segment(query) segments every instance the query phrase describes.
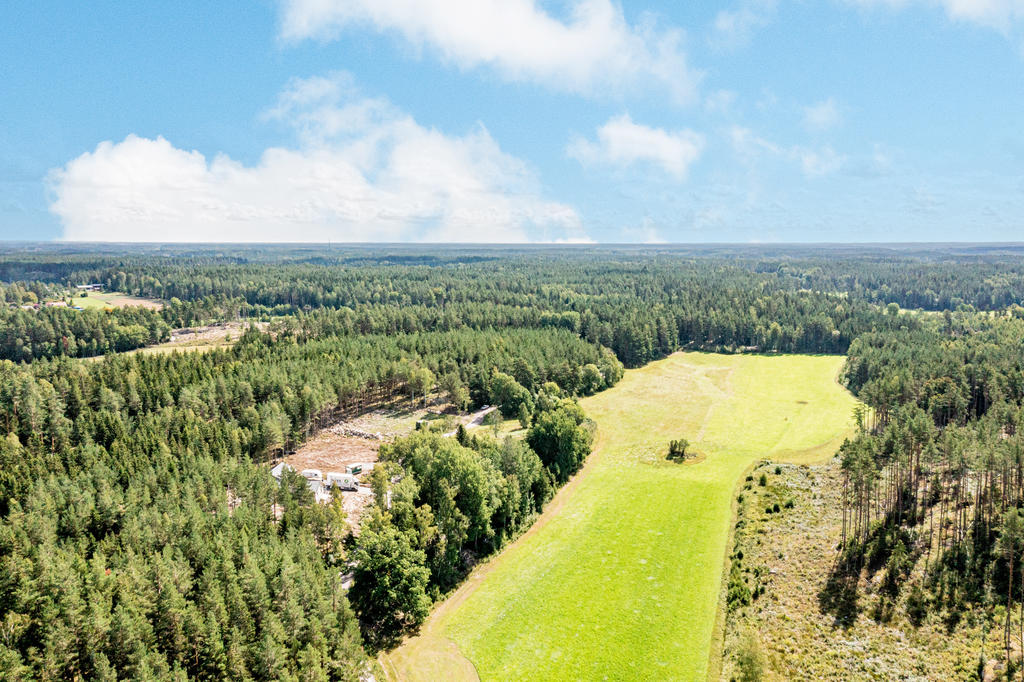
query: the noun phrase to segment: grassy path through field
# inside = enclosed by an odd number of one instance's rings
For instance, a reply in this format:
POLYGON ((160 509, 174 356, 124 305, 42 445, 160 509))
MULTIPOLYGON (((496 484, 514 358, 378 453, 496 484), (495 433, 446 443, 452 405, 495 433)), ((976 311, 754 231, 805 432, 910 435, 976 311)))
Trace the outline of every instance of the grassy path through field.
POLYGON ((476 572, 456 594, 436 609, 420 635, 381 660, 389 676, 400 679, 609 679, 705 679, 719 600, 721 575, 731 521, 731 500, 738 480, 751 463, 763 458, 808 462, 828 457, 849 430, 854 399, 834 381, 843 359, 835 356, 764 356, 685 353, 628 372, 619 386, 583 401, 584 409, 599 424, 599 443, 581 475, 576 477, 526 535, 476 572), (688 437, 704 461, 682 465, 664 461, 668 439, 688 437))

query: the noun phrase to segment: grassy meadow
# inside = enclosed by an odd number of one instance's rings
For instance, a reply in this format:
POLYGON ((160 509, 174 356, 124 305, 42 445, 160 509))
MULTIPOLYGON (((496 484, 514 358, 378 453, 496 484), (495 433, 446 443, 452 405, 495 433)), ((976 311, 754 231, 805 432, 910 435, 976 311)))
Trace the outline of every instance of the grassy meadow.
POLYGON ((819 461, 831 455, 851 428, 854 399, 834 381, 844 359, 834 356, 771 356, 682 353, 629 372, 617 387, 582 401, 585 411, 599 426, 597 445, 584 470, 560 492, 534 528, 475 573, 450 599, 438 606, 419 635, 380 660, 388 676, 401 679, 614 679, 703 679, 708 675, 709 655, 715 636, 723 567, 733 514, 733 494, 746 469, 761 459, 800 462, 819 461), (665 459, 669 439, 686 438, 697 453, 696 461, 677 463, 665 459))
POLYGON ((150 299, 140 298, 117 292, 88 292, 86 296, 76 295, 70 299, 72 304, 86 309, 110 309, 132 305, 158 309, 162 307, 162 303, 150 299))

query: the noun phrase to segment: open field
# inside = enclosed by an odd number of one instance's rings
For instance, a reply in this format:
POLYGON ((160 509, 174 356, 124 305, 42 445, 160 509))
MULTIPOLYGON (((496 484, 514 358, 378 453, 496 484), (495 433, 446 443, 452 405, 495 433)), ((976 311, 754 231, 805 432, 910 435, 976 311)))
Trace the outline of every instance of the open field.
MULTIPOLYGON (((235 322, 224 322, 206 326, 172 330, 170 341, 129 351, 127 353, 165 353, 173 351, 206 351, 230 348, 245 331, 249 323, 235 322)), ((265 328, 266 323, 256 322, 256 327, 265 328)))
POLYGON ((88 292, 87 297, 76 296, 71 299, 73 304, 87 309, 92 308, 101 309, 134 306, 139 306, 159 310, 163 308, 163 303, 155 300, 131 296, 117 292, 88 292))
POLYGON ((440 605, 417 637, 381 659, 387 674, 400 679, 546 679, 704 679, 707 675, 720 597, 720 580, 730 532, 735 485, 749 467, 762 458, 808 463, 829 457, 850 429, 854 399, 834 381, 844 359, 833 356, 768 356, 685 353, 633 370, 614 388, 582 401, 585 410, 599 425, 597 448, 580 474, 562 490, 532 529, 493 560, 477 569, 451 599, 440 605), (689 438, 701 461, 679 464, 665 460, 669 439, 689 438))

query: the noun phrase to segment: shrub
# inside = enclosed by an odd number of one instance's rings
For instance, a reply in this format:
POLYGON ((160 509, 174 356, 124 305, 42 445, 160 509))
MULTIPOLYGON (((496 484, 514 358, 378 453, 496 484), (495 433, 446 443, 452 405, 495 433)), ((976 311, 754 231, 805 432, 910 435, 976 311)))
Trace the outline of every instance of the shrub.
POLYGON ((681 459, 685 458, 690 444, 687 439, 678 439, 670 441, 669 446, 668 457, 671 459, 681 459))
POLYGON ((760 476, 758 481, 760 486, 764 487, 767 486, 768 479, 766 474, 762 473, 760 476))
POLYGON ((911 622, 915 627, 919 627, 923 622, 927 614, 928 606, 928 600, 926 595, 918 583, 915 582, 909 592, 906 601, 906 609, 908 617, 911 622))
POLYGON ((751 603, 752 596, 750 590, 743 577, 741 567, 741 563, 738 559, 734 559, 731 566, 727 592, 727 605, 730 612, 747 605, 751 603))
POLYGON ((759 682, 764 677, 764 664, 762 652, 758 641, 753 633, 747 632, 742 637, 737 647, 736 664, 737 681, 742 682, 759 682))

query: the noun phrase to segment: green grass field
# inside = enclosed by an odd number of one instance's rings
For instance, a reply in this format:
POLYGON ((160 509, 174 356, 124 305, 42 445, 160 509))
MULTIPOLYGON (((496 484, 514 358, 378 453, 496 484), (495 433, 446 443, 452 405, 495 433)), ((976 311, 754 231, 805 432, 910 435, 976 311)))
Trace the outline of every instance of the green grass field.
POLYGON ((584 410, 599 424, 598 446, 581 474, 564 489, 530 532, 472 575, 454 596, 436 609, 420 635, 380 660, 389 676, 404 679, 454 679, 478 676, 485 680, 705 679, 715 632, 723 567, 733 511, 732 499, 738 480, 756 460, 817 461, 830 456, 850 429, 854 399, 835 382, 842 357, 725 355, 686 353, 628 372, 619 386, 583 401, 584 410), (664 459, 669 439, 687 437, 701 457, 698 463, 677 464, 664 459))
POLYGON ((121 307, 133 305, 159 309, 163 305, 156 301, 131 296, 117 292, 88 292, 88 295, 84 297, 77 295, 70 299, 72 304, 87 309, 104 309, 121 307))

